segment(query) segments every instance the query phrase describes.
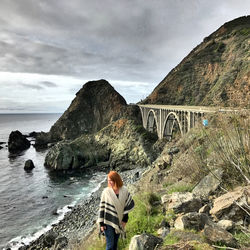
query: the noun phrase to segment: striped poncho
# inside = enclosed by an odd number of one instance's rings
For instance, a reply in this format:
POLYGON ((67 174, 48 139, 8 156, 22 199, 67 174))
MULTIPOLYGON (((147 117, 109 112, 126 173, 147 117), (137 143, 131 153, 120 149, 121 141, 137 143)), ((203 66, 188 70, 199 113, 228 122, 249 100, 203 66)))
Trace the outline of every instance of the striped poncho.
POLYGON ((117 234, 123 233, 123 229, 121 225, 122 219, 124 214, 128 214, 133 208, 134 206, 134 202, 130 194, 126 188, 122 186, 119 190, 119 194, 118 198, 112 188, 108 187, 103 190, 101 197, 99 212, 99 216, 97 222, 98 223, 104 223, 104 224, 112 226, 117 234))

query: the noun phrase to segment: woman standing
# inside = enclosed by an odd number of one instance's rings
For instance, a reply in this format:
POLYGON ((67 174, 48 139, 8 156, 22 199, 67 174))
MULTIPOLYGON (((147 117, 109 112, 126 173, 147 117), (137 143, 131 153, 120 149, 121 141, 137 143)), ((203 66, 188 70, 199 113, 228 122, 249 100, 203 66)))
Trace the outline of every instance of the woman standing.
POLYGON ((115 171, 110 171, 108 175, 108 187, 103 190, 101 197, 98 222, 100 224, 100 228, 101 232, 104 232, 106 239, 106 250, 116 250, 117 248, 118 241, 120 234, 124 234, 124 229, 126 224, 128 220, 128 213, 132 210, 134 206, 134 202, 130 194, 127 189, 123 186, 123 182, 119 174, 115 171))

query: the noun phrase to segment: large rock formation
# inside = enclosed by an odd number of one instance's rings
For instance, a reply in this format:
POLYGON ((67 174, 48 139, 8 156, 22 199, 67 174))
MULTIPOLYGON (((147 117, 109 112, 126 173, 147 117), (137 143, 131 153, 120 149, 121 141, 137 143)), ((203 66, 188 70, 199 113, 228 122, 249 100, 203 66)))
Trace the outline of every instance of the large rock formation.
POLYGON ((8 143, 8 149, 10 153, 17 153, 29 148, 30 146, 30 142, 20 131, 16 130, 17 131, 12 131, 9 136, 8 143))
POLYGON ((216 31, 204 39, 202 43, 192 50, 190 54, 183 59, 180 64, 171 71, 160 83, 154 90, 142 103, 178 105, 182 105, 235 106, 250 107, 250 71, 248 54, 249 50, 250 26, 250 16, 245 16, 236 19, 223 25, 216 31))
POLYGON ((51 128, 49 134, 42 134, 38 135, 36 144, 39 145, 52 141, 58 141, 68 139, 74 139, 83 134, 96 132, 106 126, 113 121, 114 121, 125 115, 136 116, 139 114, 135 107, 128 107, 124 98, 105 80, 99 80, 97 81, 91 81, 86 83, 76 94, 76 96, 69 107, 59 119, 51 128))
POLYGON ((83 135, 70 142, 61 142, 52 147, 46 156, 44 164, 54 170, 64 170, 88 167, 93 166, 108 166, 118 170, 131 169, 139 166, 144 167, 150 164, 155 157, 151 145, 157 140, 157 136, 155 136, 145 130, 134 121, 122 118, 107 126, 95 134, 93 135, 83 135))

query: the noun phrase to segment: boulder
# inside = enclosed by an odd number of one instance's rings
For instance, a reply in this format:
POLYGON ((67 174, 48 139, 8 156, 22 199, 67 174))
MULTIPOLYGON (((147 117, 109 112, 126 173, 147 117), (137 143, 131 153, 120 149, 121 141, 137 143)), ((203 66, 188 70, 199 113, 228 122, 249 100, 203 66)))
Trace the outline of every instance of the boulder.
POLYGON ((43 244, 45 247, 52 247, 54 245, 55 241, 58 236, 58 234, 52 231, 50 231, 44 235, 43 244))
POLYGON ((26 171, 30 171, 34 168, 35 168, 33 161, 30 159, 25 162, 24 170, 26 171))
POLYGON ((174 225, 175 228, 180 230, 189 229, 193 229, 197 231, 199 231, 203 229, 205 225, 205 224, 209 224, 212 223, 209 218, 206 214, 194 212, 191 212, 184 215, 178 217, 175 222, 174 225))
POLYGON ((169 198, 167 204, 167 209, 174 209, 172 210, 176 213, 180 213, 197 212, 202 207, 202 203, 200 199, 200 198, 194 196, 192 193, 188 192, 182 192, 184 193, 175 192, 177 193, 173 193, 169 198))
POLYGON ((53 250, 61 250, 68 246, 68 239, 64 236, 60 236, 56 238, 54 245, 53 250))
POLYGON ((232 229, 234 225, 234 222, 230 220, 221 220, 219 221, 218 221, 217 225, 227 231, 228 231, 232 229))
POLYGON ((211 173, 204 177, 199 183, 193 190, 192 193, 197 196, 203 199, 207 199, 209 195, 213 194, 218 188, 221 182, 221 179, 223 174, 223 170, 219 169, 214 170, 214 174, 211 173))
POLYGON ((144 233, 144 234, 139 235, 135 235, 131 240, 129 247, 129 250, 150 250, 155 249, 156 246, 162 244, 163 240, 160 238, 153 235, 144 233))
POLYGON ((204 213, 208 215, 209 215, 209 212, 211 208, 211 205, 209 204, 205 204, 204 206, 199 209, 199 213, 204 213))
POLYGON ((233 191, 220 196, 214 200, 212 210, 211 208, 210 213, 216 220, 223 219, 232 220, 238 222, 236 221, 244 220, 244 219, 247 215, 246 213, 241 207, 245 208, 250 206, 250 186, 247 186, 243 187, 239 187, 237 188, 233 191))
POLYGON ((237 242, 231 233, 228 232, 222 228, 215 225, 206 225, 204 229, 203 233, 207 241, 211 244, 218 244, 225 245, 231 247, 237 247, 237 242))
POLYGON ((16 130, 17 131, 12 131, 9 136, 8 143, 8 149, 10 153, 17 153, 29 148, 30 146, 30 141, 26 139, 26 138, 20 131, 16 130))
POLYGON ((157 235, 162 238, 165 238, 170 232, 170 228, 162 227, 157 230, 157 235))
MULTIPOLYGON (((63 170, 74 169, 75 167, 80 165, 80 163, 78 162, 81 157, 78 157, 78 151, 74 151, 70 144, 68 143, 59 143, 50 149, 45 158, 45 162, 44 165, 48 167, 53 166, 53 170, 63 170)), ((84 164, 84 159, 83 162, 84 164)))

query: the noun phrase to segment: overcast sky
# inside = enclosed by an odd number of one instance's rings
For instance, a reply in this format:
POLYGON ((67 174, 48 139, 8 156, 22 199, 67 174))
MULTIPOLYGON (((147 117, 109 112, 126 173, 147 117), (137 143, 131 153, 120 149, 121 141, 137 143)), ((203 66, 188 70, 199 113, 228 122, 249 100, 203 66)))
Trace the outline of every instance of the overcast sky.
POLYGON ((125 98, 128 103, 135 103, 145 98, 174 67, 196 46, 207 36, 213 32, 226 22, 238 17, 249 14, 250 6, 250 0, 69 0, 0 0, 0 113, 49 112, 64 112, 84 83, 91 80, 104 79, 108 80, 117 91, 125 98))

